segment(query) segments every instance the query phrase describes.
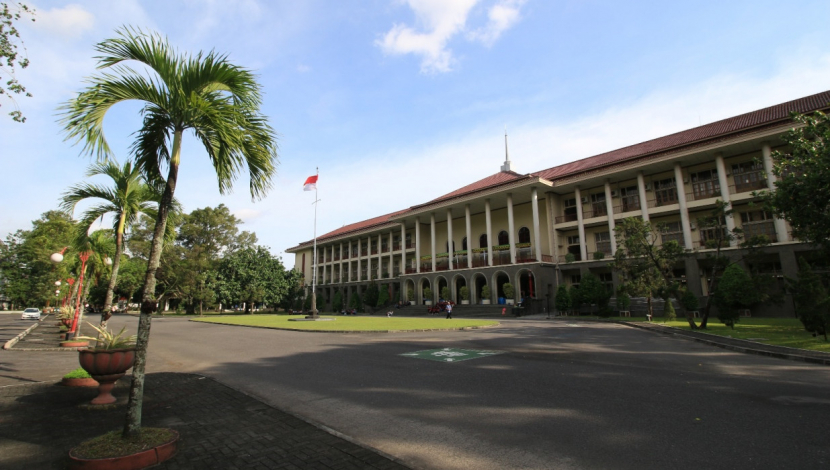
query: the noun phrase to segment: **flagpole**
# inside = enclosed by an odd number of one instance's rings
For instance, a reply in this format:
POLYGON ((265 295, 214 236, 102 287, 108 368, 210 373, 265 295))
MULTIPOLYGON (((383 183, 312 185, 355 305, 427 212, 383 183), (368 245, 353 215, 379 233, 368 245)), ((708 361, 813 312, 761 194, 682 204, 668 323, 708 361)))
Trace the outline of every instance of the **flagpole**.
MULTIPOLYGON (((313 265, 312 275, 313 273, 312 285, 311 318, 318 318, 316 299, 316 289, 317 267, 317 251, 316 228, 317 204, 319 202, 317 186, 315 182, 315 200, 313 204, 314 206, 314 230, 313 265)), ((319 176, 319 166, 316 169, 316 175, 319 176)))

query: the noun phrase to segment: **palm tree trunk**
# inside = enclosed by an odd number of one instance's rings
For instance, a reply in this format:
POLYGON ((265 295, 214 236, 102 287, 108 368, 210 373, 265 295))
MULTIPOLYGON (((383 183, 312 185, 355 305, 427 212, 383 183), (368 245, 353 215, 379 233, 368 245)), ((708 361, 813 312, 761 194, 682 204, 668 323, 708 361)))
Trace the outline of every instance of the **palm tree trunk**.
POLYGON ((102 329, 106 328, 107 321, 111 318, 112 314, 110 310, 113 302, 114 292, 117 282, 117 278, 120 265, 120 260, 123 249, 123 238, 126 213, 122 211, 119 222, 118 228, 116 234, 116 247, 112 267, 112 271, 107 290, 100 324, 102 329))
POLYGON ((182 130, 175 130, 168 175, 166 183, 159 206, 143 291, 137 335, 136 350, 125 426, 123 432, 124 438, 138 434, 141 429, 142 408, 146 354, 149 338, 152 314, 156 311, 157 303, 155 298, 156 274, 159 266, 168 214, 173 200, 179 168, 182 130))

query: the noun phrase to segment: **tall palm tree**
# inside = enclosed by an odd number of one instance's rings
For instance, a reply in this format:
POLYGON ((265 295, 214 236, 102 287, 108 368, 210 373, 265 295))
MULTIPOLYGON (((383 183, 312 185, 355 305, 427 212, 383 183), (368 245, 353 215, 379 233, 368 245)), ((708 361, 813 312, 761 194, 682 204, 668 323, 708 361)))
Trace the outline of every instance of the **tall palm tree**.
MULTIPOLYGON (((115 251, 112 234, 107 230, 98 230, 88 233, 88 226, 79 223, 76 227, 76 234, 71 246, 77 253, 89 253, 87 261, 83 265, 83 272, 79 272, 79 278, 84 277, 83 292, 79 289, 77 293, 80 299, 81 310, 77 327, 75 331, 75 337, 80 335, 85 301, 94 282, 106 273, 107 268, 106 259, 112 257, 115 251)), ((78 266, 79 271, 82 266, 78 266)))
POLYGON ((124 235, 126 230, 137 218, 140 214, 152 212, 161 195, 143 181, 140 170, 128 161, 121 167, 114 160, 93 164, 88 170, 86 176, 106 175, 112 179, 113 187, 108 187, 87 183, 78 184, 70 188, 63 194, 61 208, 72 213, 78 202, 89 199, 96 199, 102 201, 87 210, 82 217, 81 226, 88 231, 96 220, 102 219, 108 214, 114 215, 113 231, 115 235, 115 252, 112 262, 112 270, 106 294, 101 320, 102 327, 106 327, 106 322, 111 316, 110 310, 124 246, 124 235))
POLYGON ((124 435, 129 436, 140 431, 146 351, 152 314, 156 309, 155 284, 167 218, 176 187, 181 157, 182 136, 189 130, 202 144, 215 169, 220 193, 229 192, 238 174, 246 167, 250 178, 249 189, 253 199, 262 198, 271 187, 277 161, 276 134, 260 111, 261 100, 260 87, 251 71, 231 64, 226 57, 213 51, 194 55, 177 53, 161 35, 123 27, 115 37, 97 44, 98 68, 110 70, 88 79, 89 86, 61 108, 67 138, 84 144, 83 152, 105 159, 112 154, 103 134, 104 115, 113 105, 129 100, 143 101, 143 123, 131 147, 135 163, 149 180, 163 182, 164 188, 159 207, 143 292, 129 407, 124 435), (142 74, 123 63, 135 61, 148 73, 142 74))

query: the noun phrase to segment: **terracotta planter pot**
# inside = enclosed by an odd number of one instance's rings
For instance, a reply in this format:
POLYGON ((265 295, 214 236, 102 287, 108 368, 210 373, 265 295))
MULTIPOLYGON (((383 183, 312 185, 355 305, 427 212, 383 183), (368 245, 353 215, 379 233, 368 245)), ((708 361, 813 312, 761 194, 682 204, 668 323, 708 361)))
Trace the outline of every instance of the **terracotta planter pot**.
POLYGON ((73 322, 69 319, 61 319, 61 323, 68 328, 71 327, 71 322, 73 322))
POLYGON ((135 348, 126 348, 124 349, 103 350, 89 349, 79 350, 79 362, 82 368, 88 372, 99 384, 99 395, 90 402, 96 405, 114 403, 116 400, 111 391, 116 381, 122 377, 128 369, 132 367, 135 359, 135 348))
POLYGON ((62 385, 70 387, 97 387, 99 384, 95 379, 91 378, 63 378, 61 382, 62 385))
POLYGON ((84 341, 66 340, 67 341, 62 341, 60 344, 61 347, 76 348, 81 348, 90 346, 88 341, 84 341))
POLYGON ((73 470, 136 470, 159 464, 169 459, 175 455, 177 451, 177 443, 179 439, 179 434, 174 430, 174 435, 170 442, 161 445, 135 454, 120 457, 101 459, 83 459, 73 455, 74 449, 69 453, 70 461, 69 468, 73 470))

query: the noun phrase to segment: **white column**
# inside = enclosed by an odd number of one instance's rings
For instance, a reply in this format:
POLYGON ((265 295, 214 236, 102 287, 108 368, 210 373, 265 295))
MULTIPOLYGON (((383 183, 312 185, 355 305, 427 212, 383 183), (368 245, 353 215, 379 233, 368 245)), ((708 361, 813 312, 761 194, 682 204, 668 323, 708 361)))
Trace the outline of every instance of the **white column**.
MULTIPOLYGON (((762 150, 763 162, 768 184, 768 188, 773 191, 775 190, 775 183, 777 179, 773 172, 773 160, 771 156, 771 148, 769 142, 762 142, 762 150)), ((785 221, 775 216, 774 221, 776 235, 778 242, 784 242, 789 241, 785 221)))
POLYGON ((377 275, 376 275, 378 280, 382 279, 381 272, 382 274, 382 250, 381 246, 382 239, 382 235, 378 233, 377 240, 377 245, 378 251, 377 258, 378 262, 377 271, 377 275))
POLYGON ((406 273, 406 247, 405 236, 406 232, 405 223, 404 221, 401 225, 401 232, 400 236, 401 244, 400 243, 401 249, 401 262, 400 267, 402 276, 406 273))
POLYGON ((327 279, 328 271, 328 265, 327 261, 328 255, 328 247, 326 247, 325 249, 324 247, 324 252, 323 261, 324 259, 323 268, 323 282, 325 283, 327 279))
POLYGON ((637 174, 638 190, 639 196, 641 209, 642 219, 645 221, 649 221, 648 206, 648 202, 646 198, 646 194, 644 178, 642 170, 637 174))
POLYGON ((448 243, 447 241, 448 249, 448 269, 453 271, 453 259, 452 261, 453 253, 453 240, 452 217, 452 210, 448 208, 446 213, 447 219, 447 227, 448 243))
POLYGON ((431 243, 431 252, 432 272, 436 272, 436 228, 435 217, 434 213, 431 213, 430 216, 431 243))
POLYGON ((420 217, 416 217, 415 226, 415 250, 416 272, 420 274, 420 269, 421 245, 420 234, 421 230, 420 217))
POLYGON ((535 187, 531 189, 532 214, 533 218, 534 251, 536 260, 540 262, 542 261, 541 239, 540 232, 540 224, 538 200, 538 193, 535 187))
POLYGON ((486 198, 485 203, 485 210, 487 247, 488 266, 493 266, 492 239, 491 209, 490 200, 486 198))
POLYGON ((615 224, 613 209, 613 201, 611 195, 611 190, 610 181, 605 181, 605 187, 606 209, 607 210, 609 233, 610 235, 611 257, 615 255, 616 251, 615 224))
POLYGON ((347 268, 348 282, 352 282, 351 258, 352 248, 352 242, 353 241, 349 240, 348 245, 349 261, 347 264, 347 268))
POLYGON ((471 218, 470 205, 466 203, 465 208, 466 237, 467 239, 467 267, 472 269, 473 243, 471 228, 471 218))
MULTIPOLYGON (((721 194, 721 198, 727 205, 725 210, 731 210, 730 194, 725 164, 723 157, 721 153, 715 154, 716 160, 716 165, 721 194)), ((731 234, 735 228, 735 223, 732 215, 727 215, 725 219, 728 232, 731 234)), ((737 246, 737 240, 733 238, 730 242, 730 246, 737 246)))
POLYGON ((577 211, 578 223, 578 233, 580 241, 580 252, 582 261, 587 260, 587 242, 585 238, 585 232, 583 220, 583 210, 581 198, 581 193, 578 187, 574 189, 575 195, 577 211))
POLYGON ((362 266, 361 257, 361 246, 362 242, 360 238, 358 238, 357 243, 358 247, 357 254, 357 266, 356 281, 361 281, 361 270, 362 266))
POLYGON ((390 229, 388 244, 389 242, 389 254, 390 252, 389 259, 388 268, 389 278, 392 279, 393 275, 393 260, 394 256, 393 243, 393 233, 390 229))
POLYGON ((339 261, 340 278, 339 283, 343 283, 346 282, 346 279, 343 272, 344 259, 343 248, 343 244, 341 241, 340 246, 340 263, 339 261))
POLYGON ((681 222, 684 238, 685 248, 692 250, 693 246, 690 223, 686 200, 685 187, 682 170, 680 163, 675 163, 674 169, 676 184, 676 188, 680 210, 681 222))
POLYGON ((547 222, 548 230, 549 251, 553 258, 554 262, 558 263, 558 243, 555 226, 555 218, 558 211, 558 204, 557 197, 554 193, 548 192, 546 195, 547 222))
POLYGON ((508 239, 511 264, 516 264, 516 255, 514 235, 514 222, 513 205, 512 194, 508 193, 507 196, 507 205, 508 227, 508 239))

